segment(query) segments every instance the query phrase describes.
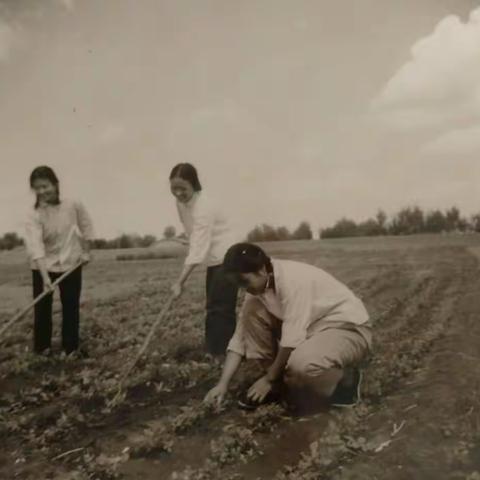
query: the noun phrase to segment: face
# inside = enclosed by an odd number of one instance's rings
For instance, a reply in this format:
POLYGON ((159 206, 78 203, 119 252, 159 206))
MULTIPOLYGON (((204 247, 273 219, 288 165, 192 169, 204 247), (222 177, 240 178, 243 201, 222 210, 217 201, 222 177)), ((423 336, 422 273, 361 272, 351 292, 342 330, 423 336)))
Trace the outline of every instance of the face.
POLYGON ((40 202, 45 203, 52 203, 56 200, 57 196, 57 188, 50 180, 46 179, 39 178, 39 179, 34 180, 32 188, 40 202))
POLYGON ((171 192, 176 198, 179 202, 183 203, 187 203, 192 197, 195 192, 191 184, 187 181, 181 178, 176 177, 170 180, 170 186, 171 192))
POLYGON ((246 273, 242 273, 238 274, 237 278, 237 282, 240 288, 245 288, 248 293, 254 295, 259 295, 265 292, 266 287, 268 279, 268 275, 264 267, 258 272, 246 273))

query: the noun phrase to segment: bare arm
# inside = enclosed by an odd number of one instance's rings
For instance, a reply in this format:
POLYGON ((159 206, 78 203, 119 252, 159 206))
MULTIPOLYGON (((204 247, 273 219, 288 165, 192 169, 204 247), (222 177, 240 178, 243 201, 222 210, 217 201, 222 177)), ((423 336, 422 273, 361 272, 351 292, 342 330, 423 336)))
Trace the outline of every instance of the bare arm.
POLYGON ((217 385, 210 390, 205 397, 204 402, 209 403, 216 402, 217 406, 220 406, 228 389, 229 383, 237 370, 243 358, 241 354, 228 350, 221 377, 217 385))
POLYGON ((292 348, 280 347, 278 351, 275 359, 271 366, 267 369, 266 378, 272 383, 278 380, 282 375, 284 371, 289 358, 293 350, 292 348))
POLYGON ((43 257, 44 258, 39 258, 34 261, 34 262, 42 277, 44 286, 44 290, 53 290, 53 288, 52 283, 47 270, 45 258, 43 257))
POLYGON ((280 347, 275 359, 271 366, 268 368, 267 373, 255 382, 249 389, 247 394, 249 398, 255 401, 261 401, 271 392, 273 384, 282 376, 291 353, 293 349, 291 348, 280 347))

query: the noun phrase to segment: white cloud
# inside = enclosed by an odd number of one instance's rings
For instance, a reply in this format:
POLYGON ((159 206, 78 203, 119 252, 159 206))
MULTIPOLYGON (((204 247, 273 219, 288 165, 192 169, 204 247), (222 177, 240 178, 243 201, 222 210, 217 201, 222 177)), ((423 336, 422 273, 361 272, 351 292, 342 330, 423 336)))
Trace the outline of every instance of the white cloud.
POLYGON ((9 59, 11 50, 13 46, 14 42, 15 35, 14 34, 14 30, 11 26, 4 22, 0 20, 0 62, 4 62, 9 59))
POLYGON ((444 155, 446 156, 461 155, 465 156, 478 154, 480 151, 480 124, 479 124, 469 128, 459 129, 450 131, 436 138, 432 141, 426 144, 423 149, 423 153, 430 155, 444 155))
POLYGON ((480 144, 474 137, 480 130, 480 7, 470 13, 468 21, 462 22, 457 16, 448 16, 438 23, 432 34, 418 41, 412 48, 412 57, 390 80, 372 104, 372 111, 378 119, 395 130, 424 131, 433 131, 439 136, 425 148, 429 153, 438 152, 444 149, 451 151, 478 149, 480 144))
POLYGON ((66 9, 69 11, 73 11, 75 6, 75 0, 55 0, 59 3, 66 9))

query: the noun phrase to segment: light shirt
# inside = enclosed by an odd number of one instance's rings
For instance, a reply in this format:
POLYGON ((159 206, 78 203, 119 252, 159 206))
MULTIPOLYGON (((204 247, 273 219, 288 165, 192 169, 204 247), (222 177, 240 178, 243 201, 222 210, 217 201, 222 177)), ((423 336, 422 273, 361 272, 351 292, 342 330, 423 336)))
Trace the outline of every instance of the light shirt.
POLYGON ((219 209, 218 204, 213 202, 202 192, 196 192, 188 203, 176 202, 179 216, 189 240, 189 251, 185 263, 186 265, 199 264, 203 263, 209 266, 219 265, 223 263, 224 256, 228 248, 241 240, 240 236, 224 213, 219 209))
POLYGON ((80 260, 83 252, 82 241, 93 240, 93 228, 91 219, 84 206, 79 202, 66 199, 62 199, 60 204, 56 205, 45 204, 33 209, 28 216, 25 228, 25 238, 27 251, 30 259, 32 269, 38 269, 35 260, 45 258, 47 270, 53 272, 64 272, 77 264, 80 260))
MULTIPOLYGON (((279 346, 287 348, 295 348, 321 328, 323 323, 335 321, 360 325, 365 323, 369 320, 369 316, 361 300, 347 287, 328 273, 319 268, 308 264, 287 260, 272 259, 274 273, 275 291, 269 288, 264 294, 255 296, 246 293, 244 305, 252 298, 259 299, 270 313, 282 321, 282 331, 279 346)), ((244 319, 241 312, 236 330, 227 348, 244 356, 245 351, 244 332, 244 319)))

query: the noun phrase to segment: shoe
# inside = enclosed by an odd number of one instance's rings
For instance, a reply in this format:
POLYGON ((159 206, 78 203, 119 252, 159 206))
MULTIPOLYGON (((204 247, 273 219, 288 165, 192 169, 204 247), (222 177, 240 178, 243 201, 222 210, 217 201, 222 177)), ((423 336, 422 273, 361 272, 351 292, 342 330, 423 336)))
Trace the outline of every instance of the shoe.
POLYGON ((361 400, 360 388, 361 386, 363 376, 361 371, 356 368, 351 371, 353 379, 349 386, 345 386, 340 383, 337 385, 336 389, 330 399, 330 405, 336 407, 352 407, 358 404, 361 400))
POLYGON ((259 406, 275 403, 280 403, 280 393, 276 391, 270 391, 262 401, 258 401, 250 399, 245 391, 237 402, 238 408, 248 411, 252 411, 256 410, 259 406))

